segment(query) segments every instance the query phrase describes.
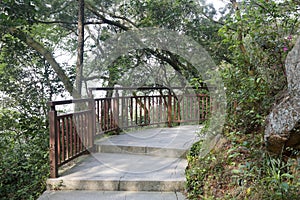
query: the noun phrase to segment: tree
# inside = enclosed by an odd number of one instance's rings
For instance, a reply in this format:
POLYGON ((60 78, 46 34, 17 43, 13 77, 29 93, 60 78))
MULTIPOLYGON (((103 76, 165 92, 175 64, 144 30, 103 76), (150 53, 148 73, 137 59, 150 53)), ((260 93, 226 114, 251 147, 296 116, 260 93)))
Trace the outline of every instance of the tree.
POLYGON ((47 117, 48 108, 46 103, 50 100, 52 95, 59 93, 64 89, 63 85, 58 81, 55 73, 49 65, 35 52, 28 48, 17 39, 7 35, 3 38, 6 42, 1 44, 0 61, 0 129, 0 157, 1 161, 0 168, 1 173, 0 178, 0 199, 28 199, 37 198, 41 193, 45 187, 45 181, 49 174, 48 157, 48 136, 47 117), (12 54, 11 49, 17 49, 12 54))
MULTIPOLYGON (((101 60, 102 53, 101 46, 99 51, 99 38, 104 42, 115 34, 115 32, 119 33, 124 31, 151 26, 156 27, 160 27, 182 32, 190 36, 208 48, 206 49, 215 51, 216 48, 212 47, 212 45, 208 45, 208 41, 212 40, 216 41, 220 38, 217 33, 218 28, 220 28, 221 24, 214 21, 213 18, 216 13, 212 7, 200 7, 197 2, 193 1, 188 2, 179 0, 175 1, 163 0, 165 1, 131 1, 130 4, 121 2, 118 4, 106 4, 104 3, 97 6, 87 2, 87 9, 99 18, 105 19, 105 15, 118 21, 113 22, 106 19, 108 26, 96 26, 92 28, 98 30, 96 31, 102 34, 98 37, 91 37, 94 42, 93 49, 98 49, 98 51, 94 50, 92 52, 97 52, 97 56, 94 58, 101 60)), ((137 68, 139 66, 135 64, 144 65, 148 65, 149 63, 143 61, 147 60, 154 59, 163 64, 171 66, 174 70, 189 80, 199 76, 194 68, 185 61, 176 55, 158 49, 156 50, 144 49, 143 51, 131 52, 128 57, 137 68)), ((128 69, 111 65, 107 70, 103 70, 103 66, 99 67, 101 71, 120 72, 119 74, 124 74, 128 69)), ((111 73, 112 76, 106 76, 105 85, 112 86, 114 82, 111 78, 114 77, 120 77, 115 74, 111 73)), ((222 56, 217 56, 225 54, 217 54, 214 51, 214 57, 218 58, 218 62, 222 60, 222 56)), ((99 73, 102 78, 104 73, 99 73)))

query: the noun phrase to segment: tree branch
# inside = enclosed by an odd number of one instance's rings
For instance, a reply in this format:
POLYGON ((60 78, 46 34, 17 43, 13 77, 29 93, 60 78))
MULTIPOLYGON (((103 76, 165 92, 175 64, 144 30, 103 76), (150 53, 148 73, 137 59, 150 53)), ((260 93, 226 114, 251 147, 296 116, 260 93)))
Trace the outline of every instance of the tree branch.
POLYGON ((18 29, 9 28, 9 30, 10 34, 18 38, 32 48, 42 55, 47 61, 56 73, 64 85, 66 90, 73 96, 73 94, 77 94, 77 92, 73 87, 73 85, 69 78, 65 73, 65 72, 60 66, 55 59, 49 50, 48 50, 44 47, 38 42, 36 41, 31 37, 23 32, 18 30, 18 29))
POLYGON ((64 24, 75 25, 78 23, 76 22, 62 21, 58 20, 52 21, 48 21, 36 20, 35 18, 34 22, 38 23, 47 24, 64 24))
POLYGON ((127 22, 133 26, 133 27, 137 28, 138 26, 131 20, 123 16, 119 16, 115 14, 113 14, 109 12, 108 12, 101 8, 102 9, 100 9, 93 7, 94 10, 96 10, 96 9, 101 12, 109 15, 110 17, 123 20, 127 22))
POLYGON ((85 81, 89 81, 99 79, 108 80, 109 78, 105 76, 91 76, 89 77, 83 77, 84 82, 85 81))
MULTIPOLYGON (((77 22, 61 21, 60 20, 52 21, 47 21, 35 20, 33 21, 37 23, 48 24, 65 24, 72 25, 76 25, 79 23, 77 22)), ((104 24, 104 22, 102 21, 87 21, 89 22, 85 22, 84 25, 99 24, 104 24)))
POLYGON ((129 28, 122 24, 118 22, 110 20, 106 18, 101 14, 98 12, 96 8, 87 2, 86 4, 86 8, 89 10, 103 21, 103 23, 104 23, 115 26, 121 28, 121 29, 126 31, 130 29, 129 28))
POLYGON ((126 21, 133 26, 137 28, 137 25, 129 19, 125 17, 121 16, 119 16, 108 13, 111 17, 119 19, 126 21))

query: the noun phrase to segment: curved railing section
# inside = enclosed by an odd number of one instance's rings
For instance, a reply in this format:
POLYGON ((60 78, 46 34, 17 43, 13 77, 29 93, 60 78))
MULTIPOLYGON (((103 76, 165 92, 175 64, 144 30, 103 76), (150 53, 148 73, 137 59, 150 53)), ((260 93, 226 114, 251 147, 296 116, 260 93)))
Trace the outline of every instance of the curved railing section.
POLYGON ((110 132, 114 132, 118 133, 125 129, 141 126, 150 126, 161 125, 170 127, 184 123, 200 123, 208 119, 208 117, 213 109, 209 95, 201 89, 197 88, 186 88, 146 87, 141 88, 89 88, 90 98, 84 99, 49 102, 50 109, 49 114, 50 136, 50 177, 54 178, 58 177, 58 168, 62 165, 85 153, 93 150, 95 136, 110 132), (97 92, 102 92, 107 97, 95 98, 97 92))

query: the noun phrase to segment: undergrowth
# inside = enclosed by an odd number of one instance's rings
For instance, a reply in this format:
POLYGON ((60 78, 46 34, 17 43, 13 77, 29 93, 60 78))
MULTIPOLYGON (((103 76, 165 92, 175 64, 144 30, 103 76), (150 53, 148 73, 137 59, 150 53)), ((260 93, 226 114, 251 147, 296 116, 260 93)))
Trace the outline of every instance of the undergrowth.
POLYGON ((240 200, 238 199, 255 200, 264 199, 281 200, 300 199, 300 164, 298 159, 285 159, 282 157, 274 157, 268 154, 264 149, 261 134, 241 134, 237 132, 232 132, 227 134, 224 141, 221 146, 212 150, 209 154, 201 158, 199 157, 202 141, 195 143, 188 154, 188 166, 186 170, 187 183, 186 187, 188 199, 196 199, 215 200, 221 199, 240 200))

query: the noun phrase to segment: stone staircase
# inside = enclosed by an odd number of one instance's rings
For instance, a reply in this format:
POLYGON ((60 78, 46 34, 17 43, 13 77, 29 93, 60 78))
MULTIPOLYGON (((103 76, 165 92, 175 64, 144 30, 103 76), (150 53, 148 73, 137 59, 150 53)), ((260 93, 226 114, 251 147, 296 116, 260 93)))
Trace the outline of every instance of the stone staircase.
POLYGON ((48 189, 39 199, 101 199, 144 199, 185 199, 183 194, 185 183, 185 169, 187 165, 185 154, 191 146, 198 138, 196 132, 200 131, 200 126, 181 126, 172 128, 155 128, 126 133, 120 135, 101 138, 95 142, 96 146, 96 152, 87 156, 73 167, 61 173, 59 178, 53 179, 48 179, 47 183, 48 189))

